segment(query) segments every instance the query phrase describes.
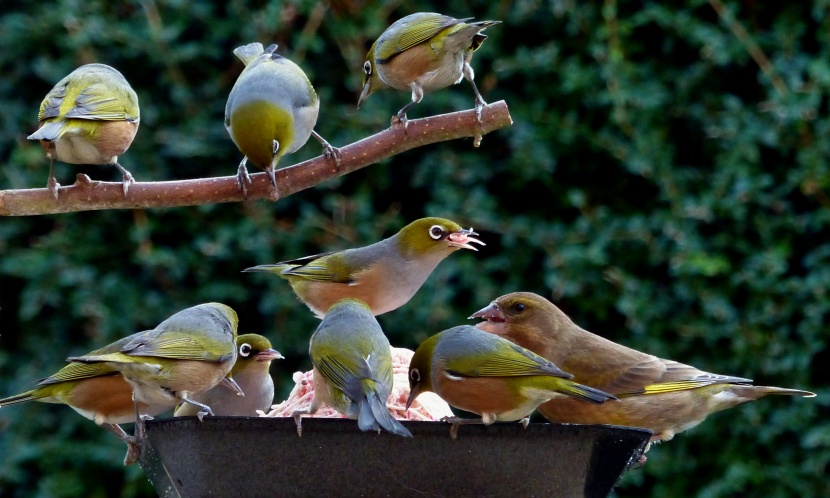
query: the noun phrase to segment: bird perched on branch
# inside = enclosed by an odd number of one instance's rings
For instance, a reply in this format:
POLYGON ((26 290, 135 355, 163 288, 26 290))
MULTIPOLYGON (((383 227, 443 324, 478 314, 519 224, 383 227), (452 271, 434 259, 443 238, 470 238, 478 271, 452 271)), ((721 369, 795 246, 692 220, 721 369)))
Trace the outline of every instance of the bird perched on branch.
POLYGON ((409 371, 410 394, 407 403, 407 409, 421 392, 433 391, 452 406, 481 416, 481 420, 455 418, 447 419, 454 424, 452 435, 456 433, 458 424, 475 423, 491 424, 497 421, 522 421, 526 425, 532 412, 542 403, 551 399, 565 398, 587 410, 614 398, 614 396, 571 380, 573 376, 544 358, 495 335, 484 332, 471 326, 464 325, 452 328, 432 336, 420 344, 410 362, 409 371))
POLYGON ((302 434, 301 418, 302 414, 313 414, 324 405, 329 406, 349 417, 358 421, 359 428, 364 431, 384 429, 394 434, 406 437, 412 437, 411 433, 391 415, 386 405, 393 386, 393 368, 390 344, 369 307, 364 303, 355 299, 342 299, 329 309, 311 338, 309 348, 313 366, 314 397, 309 408, 295 411, 293 415, 297 425, 298 434, 302 434))
POLYGON ((568 399, 554 399, 540 406, 538 411, 550 421, 559 423, 610 424, 646 428, 655 432, 650 441, 668 441, 676 434, 698 425, 710 414, 773 394, 812 397, 816 395, 808 391, 752 385, 750 379, 709 373, 688 365, 650 355, 618 344, 580 328, 557 307, 539 295, 525 292, 518 292, 499 297, 486 307, 469 317, 483 319, 478 328, 509 340, 552 361, 573 375, 575 381, 609 392, 618 398, 619 402, 590 407, 568 399))
POLYGON ((225 110, 225 126, 232 139, 244 156, 238 168, 237 181, 240 189, 247 195, 247 185, 252 183, 246 167, 248 159, 266 172, 273 186, 276 187, 275 169, 283 155, 293 153, 305 144, 309 136, 313 136, 322 144, 326 158, 333 158, 339 167, 340 151, 332 146, 313 130, 318 118, 319 99, 307 76, 300 67, 288 59, 276 53, 276 43, 264 49, 262 43, 252 43, 237 48, 232 52, 246 65, 229 94, 225 110))
POLYGON ((440 218, 422 218, 411 223, 389 238, 368 246, 320 254, 274 264, 261 265, 245 269, 244 272, 269 272, 288 280, 296 294, 319 318, 336 302, 348 297, 357 299, 367 304, 375 316, 395 309, 408 302, 438 264, 451 253, 459 249, 477 250, 472 244, 485 244, 472 236, 477 234, 471 229, 463 229, 455 222, 440 218))
MULTIPOLYGON (((270 341, 261 335, 253 334, 245 334, 237 336, 237 359, 231 371, 231 376, 245 395, 240 397, 232 390, 220 384, 202 393, 192 395, 191 399, 211 407, 215 416, 257 416, 257 410, 267 410, 271 406, 274 396, 274 383, 269 371, 272 360, 283 359, 282 355, 271 347, 270 341)), ((197 416, 198 406, 184 402, 175 410, 175 416, 197 416)))
POLYGON ((473 18, 459 19, 436 13, 415 13, 398 20, 387 28, 374 43, 367 54, 363 67, 363 86, 358 102, 358 107, 376 90, 389 87, 399 90, 412 92, 411 102, 402 108, 393 118, 393 122, 407 123, 406 113, 409 108, 421 101, 425 93, 448 87, 465 79, 470 82, 476 95, 475 104, 478 122, 481 123, 481 112, 485 102, 474 82, 474 71, 470 64, 473 54, 487 37, 481 31, 501 21, 488 21, 468 22, 473 18))
POLYGON ((57 200, 60 185, 54 177, 54 160, 71 164, 112 164, 122 172, 124 196, 128 194, 130 184, 134 182, 132 175, 117 162, 117 157, 126 152, 135 137, 140 121, 138 98, 135 92, 121 73, 108 65, 95 63, 81 66, 62 79, 49 91, 41 104, 38 117, 41 126, 36 132, 28 136, 28 140, 39 140, 50 161, 50 172, 47 187, 57 200))

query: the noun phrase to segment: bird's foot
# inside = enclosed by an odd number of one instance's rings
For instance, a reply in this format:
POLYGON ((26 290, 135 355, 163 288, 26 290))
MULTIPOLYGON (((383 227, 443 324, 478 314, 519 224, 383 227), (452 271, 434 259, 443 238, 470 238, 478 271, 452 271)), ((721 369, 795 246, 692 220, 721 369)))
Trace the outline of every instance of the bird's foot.
POLYGON ((123 191, 125 198, 127 197, 129 190, 130 185, 136 183, 131 173, 116 162, 113 164, 119 169, 122 174, 122 185, 123 191))
POLYGON ((247 185, 252 185, 252 180, 247 170, 246 165, 247 158, 243 158, 238 168, 237 179, 237 185, 239 189, 243 192, 243 197, 247 199, 247 185))
POLYGON ((309 412, 306 410, 295 410, 292 415, 295 422, 297 432, 299 437, 302 437, 302 415, 309 412))
POLYGON ((527 428, 530 422, 530 418, 529 416, 521 419, 520 421, 523 426, 524 429, 528 429, 527 428))
POLYGON ((477 128, 476 133, 474 137, 474 147, 479 147, 483 138, 482 131, 482 113, 483 109, 487 104, 480 95, 476 97, 475 108, 476 114, 477 128))
POLYGON ((320 135, 312 129, 312 135, 319 141, 322 146, 324 150, 323 156, 328 160, 334 160, 336 168, 339 171, 342 154, 339 148, 334 147, 320 135))
POLYGON ((214 416, 214 414, 209 406, 205 405, 201 405, 204 407, 198 412, 197 413, 197 417, 201 423, 202 422, 203 422, 205 416, 214 416))
POLYGON ((47 188, 52 194, 56 201, 58 199, 58 190, 61 185, 59 184, 54 176, 50 176, 47 182, 47 188))
POLYGON ((124 440, 127 445, 127 451, 124 458, 123 465, 128 466, 133 464, 139 460, 140 456, 140 448, 137 443, 135 436, 130 437, 131 440, 124 440))
POLYGON ((405 113, 399 114, 391 117, 391 126, 394 127, 402 125, 406 134, 408 127, 408 123, 409 121, 405 113))

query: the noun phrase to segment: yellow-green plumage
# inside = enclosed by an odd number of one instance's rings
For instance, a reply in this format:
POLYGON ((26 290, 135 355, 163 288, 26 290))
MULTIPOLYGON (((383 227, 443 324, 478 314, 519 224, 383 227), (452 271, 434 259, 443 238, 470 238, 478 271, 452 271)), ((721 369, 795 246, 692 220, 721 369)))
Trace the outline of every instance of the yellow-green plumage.
POLYGON ((374 43, 367 54, 363 67, 363 86, 357 107, 376 90, 389 87, 412 92, 411 102, 402 108, 395 116, 395 120, 406 123, 406 111, 423 98, 424 93, 447 87, 467 78, 476 93, 476 108, 479 121, 482 107, 486 104, 474 82, 474 72, 470 64, 473 52, 479 48, 486 37, 482 31, 500 21, 466 22, 471 19, 457 19, 437 13, 415 13, 400 19, 388 27, 374 43))
POLYGON ((459 249, 475 249, 471 244, 484 244, 473 236, 472 229, 466 230, 456 223, 447 219, 431 217, 414 221, 389 238, 368 246, 320 254, 284 262, 247 268, 244 272, 264 272, 273 273, 289 281, 296 294, 319 318, 336 302, 345 298, 355 298, 367 304, 375 315, 394 310, 407 302, 421 286, 437 265, 450 254, 459 249))
MULTIPOLYGON (((113 164, 122 172, 125 196, 130 184, 134 181, 131 174, 117 163, 117 157, 127 150, 135 137, 140 121, 140 114, 137 95, 120 72, 105 64, 88 64, 78 68, 56 84, 43 100, 38 115, 41 127, 27 138, 31 140, 39 140, 51 161, 57 160, 72 164, 113 164)), ((57 199, 59 186, 54 177, 51 165, 48 186, 57 199)))
POLYGON ((251 183, 245 166, 248 159, 267 172, 272 183, 276 187, 275 170, 282 156, 297 151, 313 135, 323 145, 327 157, 338 158, 339 152, 313 131, 319 113, 319 100, 308 78, 301 68, 291 61, 275 53, 277 45, 271 45, 266 49, 258 42, 236 48, 234 52, 246 66, 237 80, 229 95, 225 111, 225 126, 233 141, 245 156, 239 166, 238 181, 240 189, 247 193, 246 184, 251 183))
POLYGON ((570 381, 572 376, 545 359, 508 341, 470 326, 457 326, 430 337, 419 346, 412 358, 409 367, 410 390, 409 404, 423 391, 433 391, 452 406, 480 415, 484 423, 519 420, 529 416, 541 403, 551 399, 565 396, 597 404, 615 398, 605 392, 570 381))
POLYGON ((384 429, 397 435, 411 437, 411 433, 391 416, 386 405, 393 383, 392 359, 390 345, 369 307, 363 302, 353 299, 344 299, 332 306, 310 339, 309 352, 313 364, 314 398, 309 409, 295 412, 294 416, 301 434, 301 414, 313 414, 323 405, 329 406, 353 419, 357 419, 359 428, 364 431, 384 429))

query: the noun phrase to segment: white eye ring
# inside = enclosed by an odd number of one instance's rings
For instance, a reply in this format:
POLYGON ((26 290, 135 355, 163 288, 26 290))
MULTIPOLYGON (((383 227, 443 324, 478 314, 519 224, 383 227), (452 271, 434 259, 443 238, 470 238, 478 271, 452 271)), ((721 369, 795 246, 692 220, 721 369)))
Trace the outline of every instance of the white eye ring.
POLYGON ((372 67, 371 62, 368 60, 364 62, 364 64, 363 69, 365 74, 370 77, 372 73, 372 67))
POLYGON ((444 228, 442 226, 438 225, 434 225, 430 228, 429 233, 430 237, 435 240, 438 240, 442 238, 445 232, 444 228))
POLYGON ((243 343, 239 348, 239 352, 240 356, 244 357, 248 357, 252 351, 252 347, 247 343, 243 343))
POLYGON ((420 382, 421 379, 419 370, 417 368, 410 370, 410 379, 415 382, 420 382))

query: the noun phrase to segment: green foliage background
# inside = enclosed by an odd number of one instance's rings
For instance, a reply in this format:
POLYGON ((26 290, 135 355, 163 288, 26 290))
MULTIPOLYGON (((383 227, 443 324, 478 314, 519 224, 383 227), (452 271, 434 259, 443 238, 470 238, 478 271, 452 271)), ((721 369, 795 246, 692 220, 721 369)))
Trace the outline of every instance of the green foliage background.
MULTIPOLYGON (((216 299, 239 311, 241 331, 265 333, 288 358, 273 369, 281 397, 290 390, 290 372, 308 368, 307 340, 317 323, 282 280, 239 273, 244 267, 376 241, 422 215, 445 216, 475 227, 489 245, 478 253, 455 254, 442 264, 408 305, 379 319, 394 345, 413 347, 426 336, 457 324, 498 295, 521 289, 548 296, 584 327, 630 346, 716 372, 754 378, 757 383, 814 390, 816 399, 768 399, 715 415, 697 428, 651 450, 646 467, 628 473, 615 493, 620 496, 829 496, 830 446, 827 326, 830 309, 830 1, 791 2, 727 1, 726 6, 764 51, 786 88, 779 92, 707 1, 661 2, 455 1, 452 12, 430 1, 245 2, 60 0, 47 2, 5 0, 0 23, 0 189, 44 187, 49 164, 38 145, 24 138, 35 129, 38 104, 54 83, 82 63, 105 62, 121 70, 139 94, 142 117, 137 139, 120 161, 141 181, 233 175, 240 156, 221 124, 226 97, 242 67, 231 49, 250 41, 272 42, 307 71, 323 102, 317 130, 334 145, 345 145, 382 129, 410 96, 391 91, 374 95, 359 111, 355 109, 365 51, 389 23, 411 12, 437 10, 459 17, 501 19, 474 60, 479 87, 488 101, 507 100, 515 124, 486 137, 478 150, 467 140, 422 147, 280 201, 140 211, 110 211, 0 220, 0 395, 16 394, 61 367, 66 358, 154 325, 184 307, 216 299)), ((30 403, 0 410, 0 496, 153 496, 139 467, 122 468, 123 444, 66 407, 30 403)), ((412 118, 473 107, 473 91, 466 82, 427 97, 408 114, 412 118)), ((121 179, 112 167, 57 165, 58 180, 69 185, 78 171, 104 181, 121 179)), ((313 140, 283 165, 320 154, 313 140)), ((278 452, 280 448, 239 448, 243 451, 278 452)))

